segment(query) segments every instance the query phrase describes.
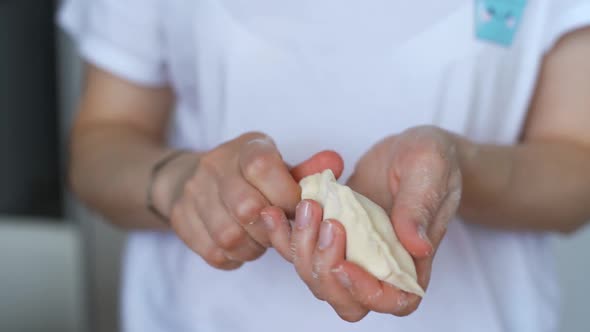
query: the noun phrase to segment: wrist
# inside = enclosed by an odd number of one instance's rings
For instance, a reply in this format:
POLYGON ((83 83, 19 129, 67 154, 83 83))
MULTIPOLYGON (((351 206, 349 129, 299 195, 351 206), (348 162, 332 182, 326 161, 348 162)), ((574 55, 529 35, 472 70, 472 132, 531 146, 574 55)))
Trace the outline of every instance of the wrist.
POLYGON ((157 175, 153 178, 152 197, 154 208, 167 219, 170 217, 173 206, 182 193, 185 184, 194 173, 198 163, 199 155, 188 151, 186 151, 168 162, 160 169, 157 175))
POLYGON ((465 138, 458 135, 452 135, 456 148, 456 156, 457 160, 461 173, 468 173, 470 166, 477 157, 479 153, 480 148, 479 144, 472 142, 465 138))
POLYGON ((454 136, 457 152, 457 161, 459 169, 461 173, 462 181, 462 198, 457 213, 464 218, 468 219, 477 211, 478 207, 472 199, 473 193, 473 189, 478 187, 477 163, 481 153, 482 146, 463 137, 454 134, 454 136))

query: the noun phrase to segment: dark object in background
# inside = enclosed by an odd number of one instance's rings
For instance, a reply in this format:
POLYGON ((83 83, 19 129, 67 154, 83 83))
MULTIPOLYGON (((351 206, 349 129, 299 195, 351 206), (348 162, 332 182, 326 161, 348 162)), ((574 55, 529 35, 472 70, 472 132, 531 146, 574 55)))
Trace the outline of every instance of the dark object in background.
POLYGON ((62 217, 62 192, 60 168, 58 115, 56 97, 56 53, 55 49, 54 0, 0 0, 0 214, 57 217, 62 217))

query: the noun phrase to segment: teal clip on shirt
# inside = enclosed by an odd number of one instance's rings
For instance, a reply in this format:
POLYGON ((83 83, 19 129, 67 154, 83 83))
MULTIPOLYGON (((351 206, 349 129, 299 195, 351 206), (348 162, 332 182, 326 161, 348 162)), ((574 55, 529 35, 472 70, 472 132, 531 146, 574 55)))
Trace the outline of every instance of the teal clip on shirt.
POLYGON ((517 31, 526 6, 526 0, 476 0, 475 13, 475 31, 477 39, 494 43, 507 47, 511 46, 517 31))

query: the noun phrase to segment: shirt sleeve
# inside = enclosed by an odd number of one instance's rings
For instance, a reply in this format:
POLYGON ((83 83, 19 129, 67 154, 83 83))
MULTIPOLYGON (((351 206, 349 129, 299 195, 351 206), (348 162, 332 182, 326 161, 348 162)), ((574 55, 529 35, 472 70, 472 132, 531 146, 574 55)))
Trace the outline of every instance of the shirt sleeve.
POLYGON ((163 3, 159 0, 64 0, 58 14, 58 24, 73 37, 83 58, 98 67, 134 83, 149 86, 160 86, 167 83, 167 77, 165 69, 161 11, 158 7, 163 3))
POLYGON ((548 6, 547 19, 547 24, 545 30, 545 38, 544 51, 547 52, 551 50, 561 37, 568 33, 578 29, 590 26, 590 0, 550 0, 551 4, 548 6))

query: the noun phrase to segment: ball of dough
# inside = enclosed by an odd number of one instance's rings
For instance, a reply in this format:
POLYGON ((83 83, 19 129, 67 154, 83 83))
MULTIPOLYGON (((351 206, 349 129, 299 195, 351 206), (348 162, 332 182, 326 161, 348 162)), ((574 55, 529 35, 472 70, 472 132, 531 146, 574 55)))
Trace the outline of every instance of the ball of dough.
POLYGON ((412 258, 399 241, 387 214, 380 206, 348 187, 337 182, 331 170, 327 170, 323 172, 309 176, 301 180, 300 185, 302 189, 302 199, 309 199, 317 201, 323 208, 323 219, 333 219, 338 221, 344 226, 347 235, 346 248, 346 259, 361 266, 377 278, 407 292, 423 296, 424 291, 417 282, 416 269, 412 258))

